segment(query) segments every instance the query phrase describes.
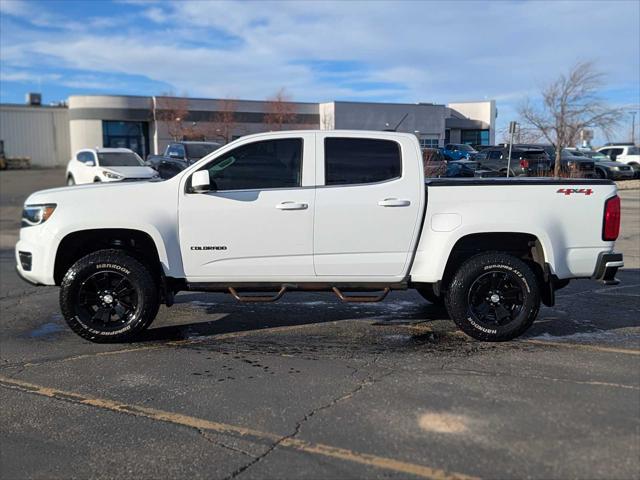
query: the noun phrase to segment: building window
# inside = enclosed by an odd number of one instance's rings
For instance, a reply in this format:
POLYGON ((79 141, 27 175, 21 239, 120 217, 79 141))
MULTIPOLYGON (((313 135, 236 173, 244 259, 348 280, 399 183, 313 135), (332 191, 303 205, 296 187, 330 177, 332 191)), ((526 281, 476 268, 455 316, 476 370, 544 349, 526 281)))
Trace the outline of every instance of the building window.
POLYGON ((134 151, 144 159, 149 152, 148 133, 148 126, 147 122, 115 121, 102 121, 103 135, 103 146, 106 148, 128 148, 134 151))
POLYGON ((489 130, 461 130, 461 143, 465 144, 474 145, 489 145, 489 130))
POLYGON ((421 148, 438 148, 439 144, 439 139, 437 138, 420 138, 419 140, 421 148))

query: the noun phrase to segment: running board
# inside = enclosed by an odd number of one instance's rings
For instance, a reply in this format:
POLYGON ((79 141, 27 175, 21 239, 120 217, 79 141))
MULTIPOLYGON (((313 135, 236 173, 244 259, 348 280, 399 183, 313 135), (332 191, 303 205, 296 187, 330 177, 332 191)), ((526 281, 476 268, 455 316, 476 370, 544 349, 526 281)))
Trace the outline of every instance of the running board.
POLYGON ((278 300, 283 296, 287 289, 287 286, 282 286, 276 294, 272 296, 264 296, 256 295, 242 296, 238 293, 234 287, 228 287, 229 293, 237 300, 241 302, 274 302, 278 300))
POLYGON ((391 290, 389 287, 385 288, 380 295, 357 295, 349 296, 342 293, 338 287, 333 287, 332 290, 336 294, 338 298, 344 302, 351 303, 370 303, 381 302, 388 295, 391 290))

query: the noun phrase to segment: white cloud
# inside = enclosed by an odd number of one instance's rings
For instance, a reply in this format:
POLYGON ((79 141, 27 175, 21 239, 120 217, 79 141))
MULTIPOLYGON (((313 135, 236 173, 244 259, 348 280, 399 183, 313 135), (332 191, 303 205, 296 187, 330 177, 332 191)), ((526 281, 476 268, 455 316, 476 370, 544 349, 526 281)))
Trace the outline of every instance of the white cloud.
MULTIPOLYGON (((611 89, 639 90, 640 3, 636 2, 383 2, 222 2, 182 1, 166 3, 128 2, 111 17, 99 19, 63 19, 42 9, 39 22, 56 23, 60 31, 14 32, 3 39, 3 67, 37 68, 37 63, 45 62, 48 66, 114 74, 139 74, 195 96, 214 97, 264 98, 284 86, 297 100, 324 101, 336 98, 382 98, 398 101, 449 101, 494 98, 500 100, 501 121, 507 121, 517 103, 580 59, 594 59, 607 74, 611 89), (312 65, 316 61, 354 63, 353 68, 328 74, 312 65), (101 29, 100 20, 112 27, 107 31, 101 29)), ((33 12, 31 4, 2 1, 0 5, 24 19, 33 12)), ((637 95, 625 103, 639 103, 637 95)))

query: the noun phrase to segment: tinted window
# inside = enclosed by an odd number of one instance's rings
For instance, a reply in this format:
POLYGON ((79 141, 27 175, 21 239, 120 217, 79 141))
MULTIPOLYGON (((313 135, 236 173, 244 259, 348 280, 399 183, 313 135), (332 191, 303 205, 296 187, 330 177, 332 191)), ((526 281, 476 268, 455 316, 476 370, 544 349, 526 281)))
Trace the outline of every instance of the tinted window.
POLYGON ((326 138, 324 143, 325 151, 325 185, 341 185, 371 183, 378 182, 400 177, 402 172, 400 149, 399 145, 394 141, 371 139, 347 138, 326 138))
POLYGON ((168 149, 167 154, 169 156, 173 158, 185 159, 185 150, 183 145, 179 144, 171 144, 168 149))
POLYGON ((194 160, 202 158, 220 147, 220 145, 212 143, 208 144, 202 143, 204 144, 189 144, 185 145, 187 153, 187 158, 194 160))
POLYGON ((125 166, 142 166, 143 162, 138 155, 132 152, 99 152, 98 155, 100 166, 108 167, 125 166))
POLYGON ((233 190, 279 188, 292 188, 301 186, 302 149, 303 143, 302 138, 271 140, 251 143, 237 148, 214 160, 205 167, 208 171, 212 188, 220 191, 233 190))
POLYGON ((488 158, 491 159, 501 159, 502 155, 502 152, 499 150, 495 150, 493 151, 489 151, 488 154, 488 158))
POLYGON ((636 147, 629 147, 628 151, 628 155, 640 155, 640 148, 636 147))

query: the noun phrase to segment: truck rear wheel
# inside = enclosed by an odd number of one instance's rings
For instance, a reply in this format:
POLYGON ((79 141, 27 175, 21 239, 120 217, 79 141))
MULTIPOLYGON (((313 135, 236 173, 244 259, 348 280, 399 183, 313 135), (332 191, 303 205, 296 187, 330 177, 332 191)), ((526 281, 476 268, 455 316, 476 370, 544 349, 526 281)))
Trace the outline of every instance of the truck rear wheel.
POLYGON ((464 262, 454 275, 446 295, 445 302, 448 313, 460 329, 475 339, 486 341, 506 341, 519 336, 529 328, 535 319, 539 310, 540 302, 539 288, 535 274, 529 266, 521 260, 511 255, 498 252, 478 254, 464 262))
POLYGON ((94 252, 80 259, 69 269, 61 283, 60 298, 61 311, 67 323, 74 332, 84 338, 97 343, 129 341, 150 325, 154 319, 159 309, 159 298, 157 285, 148 269, 144 265, 124 251, 108 249, 94 252))

